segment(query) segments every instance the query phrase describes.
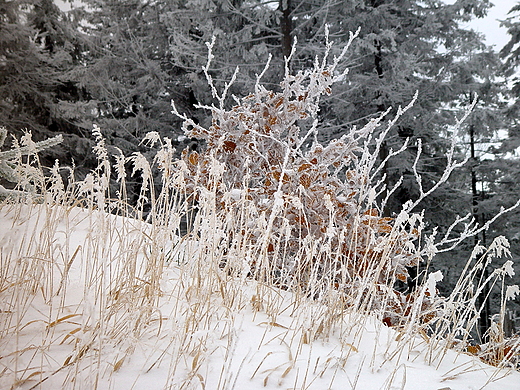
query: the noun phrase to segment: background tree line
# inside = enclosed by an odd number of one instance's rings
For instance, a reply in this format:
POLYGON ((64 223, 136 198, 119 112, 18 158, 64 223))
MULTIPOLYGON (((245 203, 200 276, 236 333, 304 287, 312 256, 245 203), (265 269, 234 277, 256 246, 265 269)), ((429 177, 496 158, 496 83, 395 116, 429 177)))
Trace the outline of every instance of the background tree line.
MULTIPOLYGON (((169 137, 180 150, 191 142, 182 138, 180 120, 171 113, 170 101, 174 100, 179 110, 201 124, 207 124, 209 116, 196 104, 212 104, 211 95, 201 68, 207 61, 207 43, 215 35, 214 59, 210 71, 217 84, 222 84, 231 78, 236 66, 241 69, 231 92, 243 96, 251 90, 269 55, 274 56, 263 80, 274 89, 283 76, 284 58, 288 56, 296 39, 295 52, 290 65, 293 71, 308 68, 324 49, 324 33, 327 26, 335 43, 347 42, 350 32, 360 28, 360 35, 342 67, 350 69, 348 77, 321 103, 319 140, 336 139, 353 126, 362 124, 391 108, 407 105, 418 90, 417 102, 391 131, 381 150, 381 160, 409 139, 410 147, 405 153, 390 159, 384 168, 385 180, 389 188, 403 178, 402 186, 391 197, 384 212, 391 217, 403 203, 419 195, 412 167, 418 150, 416 139, 422 139, 422 156, 418 168, 426 190, 437 181, 446 164, 445 155, 455 121, 478 95, 478 104, 466 123, 458 148, 460 159, 474 153, 465 168, 460 170, 422 206, 432 228, 437 225, 442 232, 456 216, 471 213, 482 223, 498 209, 512 205, 520 195, 520 160, 517 155, 520 144, 520 82, 515 78, 520 59, 520 5, 513 8, 510 18, 504 21, 512 40, 499 52, 485 45, 483 36, 464 26, 470 19, 483 17, 492 5, 489 0, 457 0, 451 5, 439 0, 91 0, 75 1, 71 11, 63 12, 53 0, 0 0, 0 124, 16 134, 27 128, 37 140, 60 132, 66 140, 44 156, 44 163, 50 165, 58 157, 62 163, 75 165, 77 174, 81 175, 96 165, 95 157, 90 153, 92 125, 98 123, 111 147, 118 147, 126 156, 136 151, 147 152, 141 141, 146 132, 155 131, 169 137)), ((480 240, 490 242, 494 236, 504 235, 511 241, 516 263, 520 263, 520 212, 514 212, 496 222, 480 240)), ((436 265, 444 270, 448 288, 468 255, 461 253, 443 258, 442 253, 436 265)), ((390 110, 385 119, 391 121, 394 111, 390 110)))

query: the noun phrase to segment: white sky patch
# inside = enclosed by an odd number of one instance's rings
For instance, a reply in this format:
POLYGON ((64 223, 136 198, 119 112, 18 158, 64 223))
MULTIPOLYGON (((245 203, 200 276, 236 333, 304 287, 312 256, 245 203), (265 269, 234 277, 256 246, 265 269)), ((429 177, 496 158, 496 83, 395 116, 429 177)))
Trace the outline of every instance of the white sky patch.
MULTIPOLYGON (((497 51, 501 50, 509 40, 509 36, 506 28, 500 26, 500 21, 506 19, 511 8, 517 4, 518 0, 492 0, 494 6, 489 9, 486 17, 479 19, 475 19, 466 25, 472 29, 485 35, 485 41, 487 45, 494 46, 497 51)), ((443 0, 447 4, 453 4, 456 0, 443 0)))

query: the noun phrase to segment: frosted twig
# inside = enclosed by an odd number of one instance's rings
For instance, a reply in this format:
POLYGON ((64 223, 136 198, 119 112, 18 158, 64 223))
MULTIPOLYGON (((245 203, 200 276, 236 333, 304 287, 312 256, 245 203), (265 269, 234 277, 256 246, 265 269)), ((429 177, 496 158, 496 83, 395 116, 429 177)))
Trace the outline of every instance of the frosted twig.
POLYGON ((290 75, 291 71, 290 70, 290 62, 292 59, 296 50, 297 41, 297 37, 295 35, 294 40, 289 57, 285 57, 284 59, 285 67, 285 78, 287 79, 290 75))
POLYGON ((213 82, 212 76, 209 73, 209 69, 211 62, 214 57, 212 50, 216 40, 216 38, 213 34, 211 42, 206 42, 206 46, 208 47, 208 57, 206 65, 202 67, 204 73, 207 81, 212 91, 212 94, 213 98, 218 98, 218 92, 213 82))
MULTIPOLYGON (((466 157, 463 161, 458 162, 454 160, 454 155, 458 132, 462 124, 473 110, 478 101, 478 97, 475 97, 472 103, 461 119, 458 120, 454 128, 449 151, 446 153, 447 165, 440 178, 428 191, 424 192, 422 189, 422 185, 419 181, 418 183, 420 190, 420 194, 417 200, 409 205, 409 211, 410 211, 448 180, 454 170, 459 168, 466 164, 470 157, 466 157)), ((420 176, 418 176, 416 170, 414 170, 416 180, 420 180, 420 176)))
POLYGON ((435 244, 438 253, 447 252, 455 248, 463 241, 468 238, 475 237, 480 233, 487 230, 491 224, 495 222, 501 216, 519 207, 520 207, 520 198, 515 204, 507 209, 503 208, 495 215, 485 223, 479 226, 473 218, 464 226, 464 230, 455 237, 449 239, 449 236, 453 229, 462 222, 470 218, 471 214, 468 214, 462 218, 458 217, 450 226, 444 236, 439 242, 435 244), (449 245, 444 248, 440 248, 445 245, 449 245))
MULTIPOLYGON (((335 69, 338 65, 340 61, 344 58, 352 43, 358 36, 361 30, 360 26, 356 31, 355 33, 349 32, 349 39, 347 43, 344 47, 340 55, 336 57, 336 55, 334 58, 332 67, 335 69)), ((347 68, 339 75, 334 77, 333 82, 339 81, 340 80, 344 77, 345 77, 349 70, 349 68, 347 68)))
POLYGON ((257 88, 261 85, 260 82, 267 70, 269 69, 271 60, 272 60, 272 55, 273 54, 269 53, 267 61, 262 71, 257 77, 255 85, 255 90, 258 95, 259 91, 257 88))
POLYGON ((418 173, 417 169, 417 165, 419 160, 422 153, 422 140, 419 138, 416 143, 417 147, 417 153, 412 168, 416 181, 419 187, 419 190, 420 194, 424 193, 422 183, 422 178, 420 174, 418 173))

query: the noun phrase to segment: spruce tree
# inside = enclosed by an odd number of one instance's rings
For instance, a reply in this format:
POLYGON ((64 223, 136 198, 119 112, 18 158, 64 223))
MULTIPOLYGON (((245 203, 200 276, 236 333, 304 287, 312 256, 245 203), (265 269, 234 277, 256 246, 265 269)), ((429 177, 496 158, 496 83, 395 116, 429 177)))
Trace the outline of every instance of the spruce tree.
MULTIPOLYGON (((81 36, 77 29, 78 19, 61 11, 52 0, 22 1, 10 1, 0 0, 0 126, 4 126, 10 133, 19 137, 27 130, 31 132, 35 141, 42 141, 60 134, 64 135, 62 144, 44 151, 41 155, 41 162, 45 165, 53 165, 56 158, 65 164, 75 163, 79 171, 91 169, 88 159, 91 145, 87 138, 91 130, 91 120, 85 125, 89 110, 84 91, 79 84, 73 71, 74 67, 82 61, 81 36)), ((10 140, 5 145, 9 146, 10 140)))
POLYGON ((0 122, 10 131, 18 132, 22 129, 32 130, 42 134, 51 131, 68 132, 71 124, 58 106, 60 99, 69 99, 78 92, 72 76, 68 73, 79 60, 79 44, 76 39, 76 32, 65 16, 51 0, 25 1, 9 1, 1 0, 0 5, 0 76, 0 122))

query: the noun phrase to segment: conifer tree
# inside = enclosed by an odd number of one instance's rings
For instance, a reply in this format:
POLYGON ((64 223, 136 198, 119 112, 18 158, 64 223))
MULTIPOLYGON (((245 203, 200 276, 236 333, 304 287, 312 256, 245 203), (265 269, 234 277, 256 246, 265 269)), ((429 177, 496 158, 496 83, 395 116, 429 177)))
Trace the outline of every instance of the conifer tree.
POLYGON ((178 119, 171 114, 170 102, 173 98, 183 106, 191 107, 195 101, 184 84, 183 76, 184 70, 176 66, 169 48, 169 35, 163 20, 169 9, 177 7, 165 1, 147 2, 136 0, 111 1, 85 0, 86 9, 83 13, 87 56, 84 63, 79 65, 75 70, 76 76, 89 95, 89 104, 95 115, 89 120, 98 124, 105 134, 109 142, 127 153, 139 150, 139 143, 144 135, 152 130, 171 137, 173 133, 180 134, 178 119))
POLYGON ((73 80, 68 73, 79 58, 79 47, 75 37, 76 32, 64 15, 51 0, 25 1, 9 1, 1 0, 0 6, 0 122, 10 131, 19 132, 22 128, 43 133, 51 131, 69 132, 71 124, 58 108, 60 98, 70 98, 70 94, 77 91, 73 80))
MULTIPOLYGON (((78 172, 89 168, 88 157, 90 153, 90 143, 85 136, 90 133, 91 121, 85 127, 85 120, 89 111, 84 92, 73 73, 74 66, 82 61, 81 37, 77 29, 78 19, 61 11, 52 0, 20 1, 10 1, 0 0, 0 126, 4 126, 10 134, 20 137, 26 130, 31 132, 34 140, 41 141, 63 133, 63 143, 55 147, 46 150, 40 155, 42 164, 50 167, 57 158, 65 164, 75 163, 78 172)), ((6 147, 12 142, 8 139, 6 147)))
MULTIPOLYGON (((505 111, 502 135, 498 140, 490 146, 494 158, 483 163, 484 167, 481 171, 484 185, 483 199, 480 205, 482 214, 490 214, 500 207, 512 204, 520 197, 520 123, 519 119, 520 109, 520 78, 518 74, 520 63, 520 1, 509 11, 508 16, 501 24, 507 28, 510 38, 508 42, 500 51, 500 55, 504 62, 502 70, 505 77, 511 87, 506 95, 511 102, 505 111)), ((514 254, 517 260, 520 253, 520 210, 517 209, 503 218, 496 224, 491 227, 490 235, 503 235, 509 239, 514 254)), ((517 274, 513 283, 519 283, 520 278, 517 274)), ((516 310, 518 310, 518 299, 516 301, 516 310)))
POLYGON ((56 82, 55 78, 50 76, 48 58, 43 51, 34 40, 35 30, 23 21, 24 8, 29 7, 27 3, 2 0, 0 4, 0 122, 9 130, 19 130, 23 128, 44 128, 49 122, 49 116, 52 99, 48 92, 56 82))

